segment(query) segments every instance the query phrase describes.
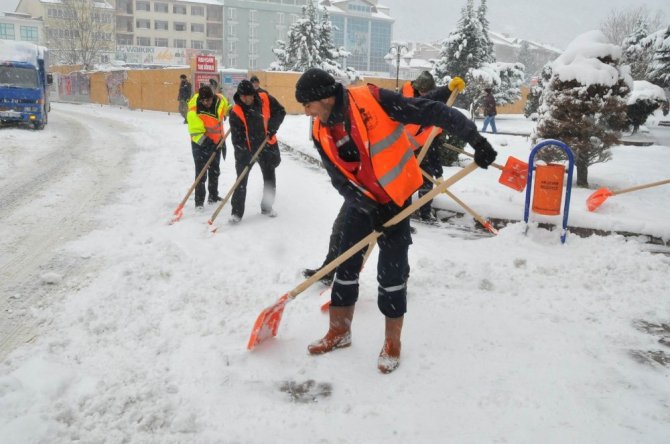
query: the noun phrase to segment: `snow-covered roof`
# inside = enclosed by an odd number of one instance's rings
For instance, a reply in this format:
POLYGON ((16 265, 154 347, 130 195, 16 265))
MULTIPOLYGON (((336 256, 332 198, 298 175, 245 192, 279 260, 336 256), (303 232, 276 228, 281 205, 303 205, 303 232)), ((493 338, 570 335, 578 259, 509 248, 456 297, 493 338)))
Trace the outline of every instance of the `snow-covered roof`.
MULTIPOLYGON (((351 15, 353 11, 347 10, 347 5, 351 0, 345 0, 343 1, 324 1, 319 4, 319 7, 325 8, 329 14, 337 13, 335 14, 351 15)), ((368 3, 371 5, 372 11, 369 15, 361 13, 361 15, 381 20, 390 21, 395 21, 395 19, 388 14, 390 8, 386 7, 378 7, 377 2, 369 0, 358 0, 364 3, 368 3)))
POLYGON ((26 42, 7 40, 0 40, 0 61, 28 62, 37 65, 37 58, 42 59, 47 49, 47 48, 26 42))
POLYGON ((552 62, 551 66, 554 74, 558 75, 561 81, 568 81, 575 80, 584 85, 597 84, 611 86, 617 82, 620 76, 619 70, 615 67, 602 62, 598 59, 610 57, 614 60, 620 60, 622 52, 621 47, 610 43, 606 36, 599 30, 593 30, 582 34, 575 38, 561 55, 552 62))
POLYGON ((489 30, 488 33, 492 43, 499 45, 505 45, 514 47, 518 49, 525 40, 528 43, 530 47, 541 49, 559 54, 563 51, 551 45, 530 40, 509 36, 504 34, 489 30))

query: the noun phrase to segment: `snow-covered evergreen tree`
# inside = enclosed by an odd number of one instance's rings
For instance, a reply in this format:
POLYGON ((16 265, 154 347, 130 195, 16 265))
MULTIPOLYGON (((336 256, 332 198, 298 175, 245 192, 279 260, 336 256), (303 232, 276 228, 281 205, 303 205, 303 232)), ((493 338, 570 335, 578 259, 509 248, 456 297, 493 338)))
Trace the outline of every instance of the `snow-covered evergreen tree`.
POLYGON ((314 67, 323 69, 330 73, 337 78, 344 81, 355 81, 360 75, 352 68, 343 69, 337 60, 350 54, 343 48, 335 48, 332 36, 333 26, 325 7, 320 19, 314 2, 310 0, 302 8, 302 17, 295 22, 289 29, 286 41, 278 40, 273 51, 277 60, 270 65, 270 70, 277 71, 297 71, 302 72, 314 67))
POLYGON ((525 66, 524 72, 527 78, 535 74, 533 70, 533 67, 535 63, 535 58, 530 50, 530 46, 528 42, 523 40, 520 45, 519 51, 517 55, 517 60, 525 66))
MULTIPOLYGON (((588 167, 596 163, 608 161, 611 157, 609 147, 618 142, 621 131, 627 128, 626 105, 626 97, 631 91, 633 84, 628 67, 619 65, 622 51, 620 47, 610 43, 601 31, 590 31, 579 36, 569 44, 564 53, 551 63, 552 74, 542 94, 536 137, 561 140, 569 146, 574 153, 577 172, 577 186, 588 187, 588 167)), ((545 148, 542 152, 542 158, 548 160, 565 157, 545 148)))
POLYGON ((623 50, 623 62, 627 64, 631 67, 631 75, 634 80, 644 80, 646 76, 653 54, 650 42, 646 38, 648 35, 648 25, 644 20, 640 19, 637 24, 634 31, 624 39, 622 46, 623 50))
POLYGON ((495 62, 494 46, 491 40, 488 33, 489 29, 489 22, 486 16, 487 10, 486 0, 481 0, 480 6, 477 11, 477 18, 481 25, 482 40, 483 58, 482 58, 484 62, 491 63, 495 62))
POLYGON ((633 134, 637 132, 640 126, 644 124, 649 116, 656 110, 660 108, 667 100, 665 93, 662 88, 647 81, 635 81, 633 91, 629 96, 627 102, 627 112, 628 122, 632 129, 633 134))
POLYGON ((432 73, 438 85, 444 85, 453 77, 458 76, 463 78, 466 82, 466 88, 459 96, 458 105, 467 108, 473 103, 482 91, 471 76, 471 70, 479 68, 490 60, 486 38, 482 31, 482 22, 475 12, 473 0, 466 0, 466 4, 461 11, 461 16, 456 30, 452 31, 442 43, 440 54, 433 68, 432 73))
POLYGON ((543 68, 540 77, 535 85, 532 85, 529 91, 524 109, 524 116, 534 121, 538 119, 538 112, 544 87, 550 81, 552 74, 550 64, 546 64, 543 68))
POLYGON ((654 49, 654 53, 650 64, 646 78, 649 81, 664 88, 670 88, 670 25, 667 29, 659 31, 648 37, 654 49))

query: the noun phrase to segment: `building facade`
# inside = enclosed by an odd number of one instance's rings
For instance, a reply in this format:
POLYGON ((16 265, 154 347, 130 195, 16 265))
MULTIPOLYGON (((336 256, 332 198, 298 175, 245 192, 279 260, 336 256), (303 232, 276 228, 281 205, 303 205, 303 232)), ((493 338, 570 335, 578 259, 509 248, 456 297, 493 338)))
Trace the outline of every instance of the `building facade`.
POLYGON ((8 12, 4 13, 0 12, 0 40, 10 40, 30 42, 40 45, 45 45, 43 23, 41 19, 32 18, 29 14, 8 12))

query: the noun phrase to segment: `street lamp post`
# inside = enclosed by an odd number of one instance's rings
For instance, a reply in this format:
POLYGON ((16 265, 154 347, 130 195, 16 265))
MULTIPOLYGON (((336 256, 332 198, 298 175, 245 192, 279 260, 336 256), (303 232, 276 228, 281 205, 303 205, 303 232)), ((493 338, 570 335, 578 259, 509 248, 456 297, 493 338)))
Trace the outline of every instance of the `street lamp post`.
POLYGON ((384 57, 387 60, 393 60, 395 57, 396 75, 396 92, 399 92, 399 77, 400 61, 401 57, 405 60, 408 65, 412 57, 412 53, 409 48, 409 44, 402 42, 392 42, 389 53, 384 57))

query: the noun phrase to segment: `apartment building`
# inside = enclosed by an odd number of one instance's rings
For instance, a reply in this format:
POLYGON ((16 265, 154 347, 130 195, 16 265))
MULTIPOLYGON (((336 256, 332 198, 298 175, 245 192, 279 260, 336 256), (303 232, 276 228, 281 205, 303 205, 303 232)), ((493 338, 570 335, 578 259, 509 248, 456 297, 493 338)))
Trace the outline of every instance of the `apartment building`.
POLYGON ((0 40, 11 40, 31 42, 40 45, 45 45, 44 39, 43 24, 42 20, 33 18, 29 14, 9 12, 0 12, 0 40))

